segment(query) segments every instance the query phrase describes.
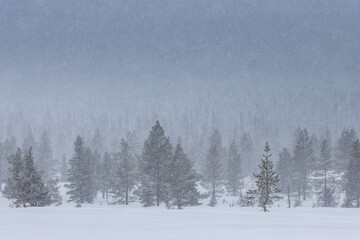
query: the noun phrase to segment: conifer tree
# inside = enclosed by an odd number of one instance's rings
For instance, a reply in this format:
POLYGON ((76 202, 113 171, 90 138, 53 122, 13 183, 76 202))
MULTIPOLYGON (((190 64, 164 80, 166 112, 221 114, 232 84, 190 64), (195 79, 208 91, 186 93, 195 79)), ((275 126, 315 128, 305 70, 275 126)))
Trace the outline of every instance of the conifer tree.
POLYGON ((209 138, 210 147, 207 154, 206 158, 204 174, 204 181, 205 185, 210 191, 210 201, 209 206, 214 207, 217 203, 217 194, 220 183, 222 179, 222 175, 221 152, 222 148, 221 143, 221 136, 218 130, 214 130, 213 134, 209 138))
POLYGON ((320 154, 318 162, 318 168, 321 172, 321 176, 323 179, 323 184, 319 185, 321 190, 317 193, 318 197, 319 205, 325 207, 331 207, 335 206, 335 201, 334 190, 330 185, 330 181, 328 181, 332 178, 329 176, 329 172, 333 166, 333 162, 331 156, 331 149, 330 147, 327 139, 322 139, 320 146, 320 154))
POLYGON ((6 198, 13 201, 13 203, 16 207, 25 206, 25 201, 23 191, 23 180, 22 176, 24 168, 24 165, 22 157, 22 153, 20 148, 19 147, 15 154, 13 154, 8 157, 9 166, 9 176, 6 182, 6 186, 4 192, 6 198))
POLYGON ((279 155, 279 161, 278 161, 276 169, 278 173, 279 177, 279 186, 281 190, 282 188, 282 192, 286 192, 287 195, 288 207, 291 208, 291 194, 293 190, 292 187, 294 165, 293 158, 292 158, 290 153, 287 148, 284 148, 280 154, 279 155))
POLYGON ((295 187, 298 193, 298 201, 300 201, 301 194, 303 196, 303 200, 306 200, 307 193, 309 186, 309 175, 315 164, 313 147, 312 140, 309 135, 306 129, 302 130, 298 130, 297 135, 295 147, 293 151, 294 163, 294 181, 295 187))
POLYGON ((140 187, 138 193, 140 199, 144 206, 151 206, 155 204, 159 206, 161 202, 168 203, 168 189, 169 165, 172 155, 172 146, 168 137, 166 137, 163 129, 158 120, 153 127, 148 138, 145 142, 143 148, 142 157, 139 168, 140 172, 140 187))
POLYGON ((342 171, 346 171, 348 167, 351 160, 352 156, 351 156, 354 144, 356 140, 357 132, 353 129, 343 129, 341 136, 338 141, 337 143, 336 162, 336 167, 337 169, 342 171))
POLYGON ((42 178, 46 181, 47 181, 54 177, 56 173, 57 166, 57 162, 56 161, 53 157, 51 142, 46 130, 42 133, 37 149, 37 165, 39 168, 40 173, 42 174, 42 178))
POLYGON ((112 167, 113 167, 111 155, 106 152, 105 151, 103 158, 101 166, 101 178, 100 182, 102 194, 102 197, 108 199, 109 192, 110 188, 110 184, 112 177, 112 167))
POLYGON ((356 208, 360 208, 360 142, 358 138, 354 143, 353 148, 351 154, 351 159, 347 170, 344 177, 345 179, 345 194, 346 194, 344 206, 347 207, 354 207, 354 203, 355 201, 355 206, 356 208))
POLYGON ((127 205, 132 201, 133 201, 133 197, 130 195, 135 186, 136 180, 136 171, 135 160, 130 150, 131 148, 129 144, 126 140, 122 138, 120 144, 120 151, 117 155, 119 159, 119 165, 116 171, 114 181, 112 188, 112 192, 114 193, 114 198, 115 202, 127 205))
POLYGON ((227 191, 233 195, 234 196, 238 196, 240 192, 241 188, 242 170, 242 163, 238 147, 235 141, 234 139, 230 146, 228 156, 226 170, 226 185, 227 191))
POLYGON ((95 177, 95 171, 94 160, 91 153, 90 149, 84 147, 84 144, 82 139, 79 135, 74 143, 74 154, 69 163, 70 167, 68 171, 68 180, 69 184, 64 185, 70 190, 66 193, 70 195, 69 202, 75 202, 79 204, 86 202, 91 204, 96 196, 97 191, 95 177))
POLYGON ((262 207, 264 212, 268 212, 269 206, 273 204, 274 201, 278 201, 283 198, 277 194, 282 191, 277 187, 279 180, 278 175, 274 172, 273 167, 274 165, 270 158, 271 157, 269 145, 267 141, 266 143, 263 156, 264 157, 261 162, 261 165, 259 165, 260 170, 260 174, 253 174, 256 179, 256 189, 246 191, 249 197, 247 198, 251 201, 258 202, 259 206, 262 207))
POLYGON ((196 183, 199 179, 198 175, 193 168, 193 164, 184 151, 179 142, 175 149, 174 155, 171 162, 170 166, 169 187, 171 203, 176 206, 180 210, 183 206, 190 205, 199 205, 200 192, 199 194, 196 183))
POLYGON ((42 180, 40 175, 35 168, 34 160, 32 152, 32 147, 25 153, 24 158, 24 167, 21 178, 22 178, 22 195, 24 196, 23 201, 25 207, 27 205, 32 206, 41 206, 50 205, 48 200, 49 196, 49 191, 42 180))

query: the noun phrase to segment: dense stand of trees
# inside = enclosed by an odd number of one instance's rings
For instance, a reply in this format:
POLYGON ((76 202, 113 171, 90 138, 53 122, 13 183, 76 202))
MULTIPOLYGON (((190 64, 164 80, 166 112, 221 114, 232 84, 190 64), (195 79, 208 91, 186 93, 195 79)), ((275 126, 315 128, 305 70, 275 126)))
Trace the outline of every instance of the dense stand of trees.
POLYGON ((244 133, 239 139, 234 138, 228 146, 223 145, 221 133, 215 128, 203 146, 207 150, 200 172, 194 166, 194 162, 187 154, 180 138, 174 146, 158 120, 141 147, 134 132, 128 134, 118 142, 117 151, 107 153, 104 145, 105 137, 98 128, 88 142, 78 135, 74 143, 73 156, 68 160, 64 153, 59 161, 54 159, 51 139, 45 130, 37 142, 30 132, 24 140, 20 149, 15 138, 6 139, 0 146, 0 171, 4 195, 11 200, 14 206, 43 206, 60 203, 59 181, 63 182, 67 189, 68 201, 73 202, 80 206, 84 203, 93 203, 97 196, 112 204, 129 204, 134 201, 139 201, 144 207, 165 205, 169 208, 199 205, 202 199, 207 198, 209 206, 216 206, 220 195, 238 196, 240 204, 244 205, 243 196, 246 189, 250 189, 245 196, 247 204, 253 205, 250 200, 256 200, 265 212, 271 204, 280 197, 279 193, 280 189, 286 199, 288 207, 297 207, 310 197, 317 207, 360 207, 360 145, 355 129, 344 129, 337 141, 332 141, 330 131, 319 137, 310 134, 306 129, 299 129, 295 131, 294 141, 281 151, 275 165, 270 159, 269 146, 265 147, 264 159, 260 161, 253 155, 254 145, 249 134, 244 133), (264 201, 263 188, 266 185, 274 194, 264 201), (200 183, 207 192, 199 193, 200 183), (271 174, 272 179, 265 178, 271 174))

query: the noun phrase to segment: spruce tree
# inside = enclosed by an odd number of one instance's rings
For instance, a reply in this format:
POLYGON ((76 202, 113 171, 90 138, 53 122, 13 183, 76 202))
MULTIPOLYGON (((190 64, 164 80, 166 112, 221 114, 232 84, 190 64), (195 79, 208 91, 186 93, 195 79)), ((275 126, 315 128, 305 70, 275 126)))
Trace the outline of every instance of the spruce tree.
POLYGON ((57 167, 57 163, 55 159, 53 157, 51 142, 46 130, 42 133, 37 149, 37 166, 39 167, 39 171, 40 171, 44 180, 47 181, 54 177, 56 173, 57 167))
POLYGON ((294 183, 296 190, 298 193, 298 201, 300 201, 301 194, 303 196, 303 200, 306 200, 307 192, 309 188, 309 175, 315 164, 314 155, 313 145, 312 140, 309 135, 306 129, 302 130, 298 130, 297 135, 295 147, 293 151, 294 163, 294 183))
POLYGON ((102 197, 108 199, 109 192, 110 188, 110 183, 112 179, 112 169, 113 167, 111 155, 106 152, 105 151, 101 165, 100 182, 101 189, 102 193, 102 197))
POLYGON ((161 202, 168 203, 168 187, 169 169, 169 165, 172 155, 172 146, 168 137, 166 137, 163 129, 158 120, 153 127, 148 138, 145 142, 143 148, 142 157, 139 168, 140 172, 140 187, 138 193, 140 199, 144 206, 151 206, 155 204, 159 206, 161 202))
POLYGON ((130 195, 135 186, 136 182, 136 171, 135 160, 130 150, 131 148, 129 144, 126 140, 122 138, 120 144, 120 151, 117 155, 119 159, 119 165, 116 171, 114 181, 112 188, 112 192, 114 193, 114 198, 115 202, 122 204, 128 205, 134 199, 130 195))
POLYGON ((351 154, 351 159, 349 163, 348 168, 344 176, 345 180, 345 195, 346 193, 344 206, 347 207, 354 207, 359 208, 360 206, 360 142, 358 138, 354 143, 351 154))
POLYGON ((193 164, 184 151, 179 142, 175 149, 170 166, 169 187, 171 204, 177 206, 178 209, 180 209, 184 206, 189 205, 199 205, 200 194, 197 189, 197 184, 195 183, 199 180, 199 176, 193 168, 193 164))
POLYGON ((262 207, 264 212, 268 212, 269 206, 273 204, 274 201, 278 201, 283 198, 277 194, 282 191, 277 187, 279 180, 278 175, 274 172, 273 167, 274 165, 270 158, 271 157, 269 145, 267 141, 266 143, 263 156, 264 157, 261 162, 261 165, 259 165, 260 170, 260 174, 254 174, 256 186, 258 188, 251 190, 247 191, 249 201, 253 201, 258 202, 259 206, 262 207))
POLYGON ((96 196, 97 191, 95 177, 95 171, 94 160, 91 153, 90 149, 84 147, 84 144, 82 139, 79 135, 74 143, 74 154, 69 163, 70 167, 68 171, 68 184, 64 185, 70 190, 66 193, 70 195, 69 202, 75 202, 79 204, 87 202, 91 204, 96 196))
POLYGON ((7 180, 6 181, 6 186, 4 192, 6 198, 12 201, 13 201, 13 203, 16 207, 25 206, 25 197, 23 193, 23 180, 22 176, 24 168, 24 163, 22 157, 22 153, 20 148, 19 147, 15 154, 13 154, 8 157, 9 167, 8 172, 9 170, 9 176, 7 180))
POLYGON ((24 206, 28 205, 33 207, 34 206, 44 206, 50 204, 48 200, 49 196, 49 191, 42 180, 40 175, 35 168, 34 160, 32 152, 32 147, 25 153, 24 158, 24 167, 21 178, 22 178, 22 193, 24 197, 23 201, 25 202, 24 206))
POLYGON ((333 165, 333 161, 331 155, 331 150, 328 139, 322 139, 320 146, 320 155, 318 161, 318 170, 320 170, 322 179, 323 179, 322 184, 320 184, 320 188, 321 190, 317 192, 319 205, 325 207, 331 207, 335 206, 335 198, 334 194, 335 190, 330 185, 331 176, 329 176, 329 171, 332 169, 333 165))
POLYGON ((347 169, 351 160, 352 156, 351 156, 354 144, 356 140, 357 132, 353 129, 343 129, 341 136, 338 141, 337 143, 336 162, 336 168, 341 171, 345 172, 347 169))
POLYGON ((222 175, 221 152, 222 148, 221 143, 221 136, 218 130, 214 130, 213 134, 209 138, 210 147, 206 157, 205 168, 203 176, 204 183, 205 187, 210 190, 210 201, 209 206, 214 207, 217 203, 217 198, 218 188, 220 187, 220 183, 222 179, 222 175))
POLYGON ((240 192, 241 188, 242 172, 242 163, 238 147, 234 139, 230 146, 228 155, 227 159, 226 174, 226 186, 227 190, 230 194, 234 196, 238 196, 240 192))
POLYGON ((288 207, 291 208, 291 194, 293 190, 292 187, 293 179, 294 163, 293 158, 292 158, 290 153, 287 148, 286 149, 285 147, 279 155, 279 161, 278 161, 276 169, 278 173, 279 177, 279 186, 281 190, 282 188, 282 192, 286 192, 287 195, 288 207))

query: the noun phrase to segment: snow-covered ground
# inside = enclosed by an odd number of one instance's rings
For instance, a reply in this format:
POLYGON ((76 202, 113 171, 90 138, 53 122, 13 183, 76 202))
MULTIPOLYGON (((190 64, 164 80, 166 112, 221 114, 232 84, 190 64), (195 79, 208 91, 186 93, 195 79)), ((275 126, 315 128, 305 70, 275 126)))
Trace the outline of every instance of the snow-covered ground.
POLYGON ((182 210, 169 210, 164 207, 158 207, 144 208, 137 204, 129 206, 108 205, 99 200, 92 205, 84 205, 80 208, 75 208, 73 204, 65 203, 59 207, 31 208, 10 208, 7 199, 0 198, 0 240, 63 240, 72 239, 76 240, 149 239, 165 239, 169 240, 186 239, 267 239, 288 240, 321 239, 328 240, 335 239, 356 240, 360 239, 360 209, 327 208, 312 208, 310 201, 302 208, 288 209, 283 202, 280 207, 274 206, 269 213, 264 213, 255 208, 230 207, 220 201, 218 207, 211 208, 204 205, 197 207, 188 207, 182 210))

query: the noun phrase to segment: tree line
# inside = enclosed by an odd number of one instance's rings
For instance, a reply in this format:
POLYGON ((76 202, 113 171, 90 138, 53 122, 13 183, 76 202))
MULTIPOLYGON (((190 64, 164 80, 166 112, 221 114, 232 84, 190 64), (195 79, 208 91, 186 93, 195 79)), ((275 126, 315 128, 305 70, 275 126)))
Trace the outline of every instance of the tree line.
MULTIPOLYGON (((157 120, 144 143, 140 154, 136 151, 132 135, 122 138, 117 153, 100 153, 96 147, 102 138, 98 130, 90 144, 85 144, 82 136, 77 136, 74 145, 74 152, 70 161, 64 156, 58 172, 52 170, 51 145, 44 132, 36 154, 41 160, 33 161, 33 180, 42 183, 36 183, 39 197, 34 203, 26 202, 29 206, 42 206, 51 204, 55 201, 41 200, 44 195, 58 196, 58 187, 57 178, 66 185, 69 200, 79 206, 84 203, 93 203, 99 192, 110 204, 129 204, 134 201, 139 201, 144 207, 164 205, 169 208, 174 207, 181 209, 186 206, 195 206, 200 204, 202 199, 208 198, 209 206, 216 206, 221 195, 226 194, 238 197, 237 205, 248 206, 258 203, 266 212, 268 206, 281 199, 280 191, 285 194, 289 207, 297 207, 311 195, 315 206, 332 207, 339 205, 346 207, 359 207, 360 189, 360 144, 353 129, 345 129, 336 143, 336 147, 332 146, 330 132, 319 139, 315 136, 310 136, 306 129, 297 129, 292 151, 287 148, 283 149, 275 165, 270 159, 271 155, 268 142, 265 146, 265 153, 261 161, 251 161, 243 147, 252 148, 250 139, 245 134, 238 142, 235 138, 226 149, 223 145, 221 133, 215 129, 208 139, 207 154, 200 174, 194 169, 194 163, 185 152, 180 138, 174 146, 157 120), (255 187, 244 186, 248 182, 255 182, 255 187), (199 193, 200 186, 208 190, 204 193, 199 193), (41 194, 43 188, 48 190, 46 195, 41 194), (55 181, 52 185, 49 181, 55 181)), ((22 206, 17 202, 20 195, 24 195, 19 189, 27 188, 15 181, 20 173, 25 176, 25 164, 34 141, 30 139, 23 147, 25 154, 23 158, 20 148, 8 157, 9 170, 5 182, 5 196, 12 200, 16 206, 22 206), (20 161, 13 161, 16 157, 20 161)))

